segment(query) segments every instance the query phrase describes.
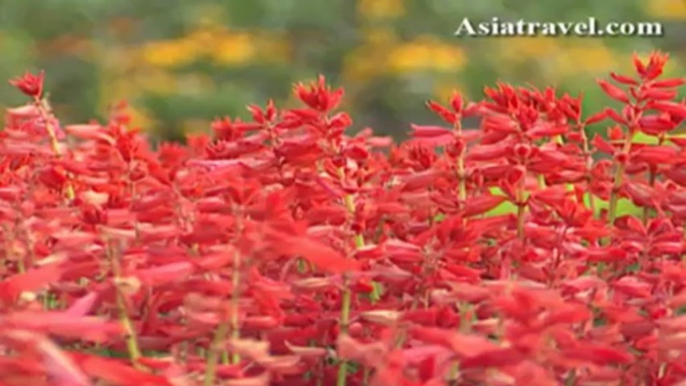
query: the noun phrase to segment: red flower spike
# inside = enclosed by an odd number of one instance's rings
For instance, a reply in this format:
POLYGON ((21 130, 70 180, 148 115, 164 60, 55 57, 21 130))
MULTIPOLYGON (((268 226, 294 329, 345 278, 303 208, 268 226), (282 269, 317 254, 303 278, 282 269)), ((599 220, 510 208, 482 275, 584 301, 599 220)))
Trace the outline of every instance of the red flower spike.
POLYGON ((629 96, 620 88, 611 84, 604 80, 598 79, 597 82, 605 93, 610 97, 621 102, 626 103, 630 103, 629 96))
POLYGON ((598 344, 585 343, 578 348, 564 351, 564 355, 601 366, 604 366, 612 364, 631 364, 634 358, 629 354, 618 349, 598 344))
POLYGON ((163 376, 154 375, 144 371, 136 369, 118 360, 100 357, 92 355, 75 353, 69 354, 79 367, 88 375, 115 384, 131 386, 143 384, 161 386, 170 386, 173 384, 163 376))
POLYGON ((668 59, 669 55, 656 51, 651 54, 645 72, 645 80, 653 80, 662 75, 664 67, 668 59))
POLYGON ((451 137, 452 130, 443 127, 437 126, 423 126, 411 124, 412 132, 411 134, 413 138, 432 138, 446 136, 450 135, 451 137))
POLYGON ((450 104, 454 112, 458 114, 459 116, 462 112, 464 107, 464 101, 462 95, 458 92, 454 92, 450 100, 450 104))
POLYGON ((454 112, 452 112, 448 109, 433 101, 427 101, 426 104, 431 110, 447 123, 451 125, 455 124, 459 116, 454 112))
POLYGON ((28 96, 32 98, 39 98, 43 95, 44 79, 44 72, 42 71, 37 75, 27 72, 23 75, 14 79, 9 82, 10 84, 18 89, 23 93, 28 96))
POLYGON ((637 53, 634 52, 633 57, 633 64, 637 74, 641 76, 641 78, 644 78, 646 74, 646 67, 643 63, 639 57, 637 53))
POLYGON ((252 105, 247 106, 248 111, 250 112, 254 121, 262 125, 273 121, 276 117, 276 111, 273 100, 270 99, 267 104, 267 106, 264 110, 258 106, 252 105))
POLYGON ((602 121, 606 119, 609 115, 607 111, 602 111, 600 112, 595 114, 589 117, 585 120, 585 125, 591 125, 602 121))
POLYGON ((456 92, 445 105, 426 103, 447 125, 411 124, 412 138, 396 144, 367 128, 350 137, 344 132, 354 121, 346 111, 335 111, 344 91, 330 89, 323 77, 293 89, 305 106, 277 111, 270 99, 265 106, 247 106, 253 120, 221 118, 212 123, 213 135, 189 136, 187 144, 152 146, 142 132, 127 129, 127 114, 117 105, 105 126, 92 122, 64 128, 76 141, 62 142, 57 118, 50 119, 57 134, 59 158, 46 139, 38 103, 10 109, 0 137, 0 315, 0 356, 0 382, 31 384, 175 384, 180 379, 201 379, 229 384, 286 385, 334 384, 345 375, 346 386, 368 384, 437 385, 445 383, 451 362, 460 362, 459 384, 607 383, 618 379, 673 383, 684 377, 677 364, 686 325, 679 309, 686 302, 683 227, 686 222, 686 140, 677 132, 685 119, 684 102, 674 98, 683 78, 659 79, 667 56, 656 52, 644 63, 634 60, 639 77, 610 74, 608 78, 627 89, 600 82, 613 98, 624 101, 621 111, 594 105, 598 113, 582 118, 582 98, 558 94, 554 88, 519 87, 501 83, 485 90, 485 100, 467 103, 456 92), (585 135, 586 127, 607 120, 608 135, 585 135), (469 116, 481 122, 478 128, 459 130, 460 119, 469 116), (240 363, 226 364, 211 353, 240 354, 240 363), (221 333, 228 326, 227 338, 214 349, 208 338, 221 333), (337 362, 323 361, 337 342, 337 362), (123 357, 104 358, 94 345, 123 357), (586 368, 570 379, 571 369, 586 368), (69 185, 74 199, 64 196, 69 185))
POLYGON ((652 88, 645 91, 640 99, 659 100, 672 100, 677 96, 677 92, 673 90, 661 90, 656 88, 652 88))
POLYGON ((296 96, 309 107, 320 112, 330 112, 338 107, 344 94, 343 89, 331 90, 326 83, 326 79, 323 75, 319 75, 316 82, 311 83, 309 87, 299 83, 295 85, 294 90, 296 96))
POLYGON ((682 78, 675 78, 671 79, 667 79, 656 81, 651 82, 649 85, 653 88, 670 88, 679 87, 685 84, 686 84, 686 79, 682 78))
POLYGON ((466 202, 462 213, 464 217, 469 217, 482 214, 487 212, 495 208, 501 204, 506 201, 506 197, 502 196, 489 196, 487 195, 470 200, 466 202))
POLYGON ((630 77, 622 75, 616 74, 615 72, 611 72, 610 75, 616 82, 626 85, 633 86, 638 86, 639 84, 637 81, 630 77))
POLYGON ((682 119, 686 117, 686 104, 667 101, 653 101, 648 103, 647 107, 658 111, 664 112, 682 119))
POLYGON ((624 125, 628 124, 627 120, 613 109, 609 108, 606 108, 605 111, 608 117, 615 121, 615 122, 624 125))
POLYGON ((641 131, 645 133, 650 135, 657 136, 663 133, 670 131, 677 127, 672 120, 666 117, 658 116, 652 116, 645 116, 639 119, 639 124, 641 131))

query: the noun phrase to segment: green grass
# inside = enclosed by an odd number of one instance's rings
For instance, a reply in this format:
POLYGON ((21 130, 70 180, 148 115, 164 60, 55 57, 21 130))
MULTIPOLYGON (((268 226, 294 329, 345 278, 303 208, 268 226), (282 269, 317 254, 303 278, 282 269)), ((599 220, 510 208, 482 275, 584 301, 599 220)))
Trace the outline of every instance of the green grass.
MULTIPOLYGON (((630 200, 622 198, 618 200, 617 209, 617 216, 632 215, 639 215, 642 213, 642 209, 633 204, 630 200)), ((497 207, 486 213, 486 216, 496 216, 511 213, 516 213, 517 209, 515 205, 509 201, 505 201, 497 207)), ((601 210, 605 209, 607 210, 609 206, 609 202, 596 198, 595 203, 595 214, 598 215, 601 210)), ((490 190, 493 195, 504 195, 500 188, 491 188, 490 190)), ((584 199, 586 208, 590 207, 590 194, 586 194, 584 199)), ((434 221, 439 222, 445 218, 445 215, 441 213, 434 217, 434 221)))

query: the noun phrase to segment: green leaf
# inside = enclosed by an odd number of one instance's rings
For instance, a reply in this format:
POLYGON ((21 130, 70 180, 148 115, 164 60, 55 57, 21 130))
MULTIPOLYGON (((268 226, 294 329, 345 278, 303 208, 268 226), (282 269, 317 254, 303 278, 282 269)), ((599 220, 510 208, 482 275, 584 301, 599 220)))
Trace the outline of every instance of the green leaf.
POLYGON ((650 145, 658 144, 658 138, 654 136, 651 136, 641 132, 638 133, 633 136, 633 143, 642 144, 652 144, 650 145))
MULTIPOLYGON (((620 198, 617 203, 617 209, 616 214, 617 216, 634 215, 638 215, 642 213, 642 208, 635 205, 629 200, 624 198, 620 198)), ((609 202, 600 199, 596 197, 595 202, 595 209, 597 214, 603 209, 609 209, 609 202)), ((586 194, 584 198, 586 208, 590 208, 590 194, 586 194)))
MULTIPOLYGON (((495 216, 502 215, 510 213, 517 213, 517 206, 513 204, 513 203, 509 201, 505 201, 497 207, 486 213, 487 216, 495 216)), ((501 189, 496 187, 494 187, 489 189, 492 194, 501 196, 505 195, 501 189)))

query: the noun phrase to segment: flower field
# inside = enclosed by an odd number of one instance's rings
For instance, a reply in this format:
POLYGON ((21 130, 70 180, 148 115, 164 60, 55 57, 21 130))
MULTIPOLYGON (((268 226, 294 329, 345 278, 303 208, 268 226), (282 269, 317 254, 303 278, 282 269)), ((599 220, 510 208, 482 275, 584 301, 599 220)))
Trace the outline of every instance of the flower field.
POLYGON ((631 71, 596 80, 608 106, 582 112, 582 99, 547 88, 539 90, 501 83, 484 89, 484 99, 471 101, 459 93, 425 105, 443 124, 408 123, 410 138, 400 143, 365 130, 350 136, 352 117, 339 108, 347 96, 321 76, 312 84, 296 84, 292 90, 300 105, 285 109, 272 102, 248 106, 249 120, 227 117, 213 121, 210 134, 189 134, 185 145, 164 142, 153 147, 144 131, 132 127, 125 103, 112 107, 107 121, 62 125, 45 97, 45 73, 28 73, 9 82, 28 99, 24 105, 8 108, 0 135, 0 385, 94 386, 98 385, 355 386, 526 385, 686 385, 686 138, 677 132, 686 118, 686 102, 677 98, 677 89, 686 83, 683 77, 664 77, 668 55, 656 52, 646 58, 629 59, 631 71), (463 124, 469 117, 481 121, 477 128, 463 124))

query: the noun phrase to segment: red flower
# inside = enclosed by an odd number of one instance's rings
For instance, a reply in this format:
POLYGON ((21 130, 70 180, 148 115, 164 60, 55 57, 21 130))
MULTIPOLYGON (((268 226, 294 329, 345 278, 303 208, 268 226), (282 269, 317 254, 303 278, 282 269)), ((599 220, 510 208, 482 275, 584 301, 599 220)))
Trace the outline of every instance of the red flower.
POLYGON ((630 101, 628 95, 620 88, 611 84, 604 80, 597 80, 597 82, 601 87, 606 94, 612 98, 624 103, 629 103, 630 101))
POLYGON ((44 80, 44 73, 42 70, 37 76, 29 72, 27 72, 22 76, 9 81, 10 84, 18 89, 28 96, 34 98, 40 98, 43 92, 44 80))
POLYGON ((294 86, 295 95, 304 103, 309 107, 320 112, 329 112, 337 108, 344 94, 344 89, 331 90, 327 84, 324 76, 320 75, 316 82, 312 82, 309 87, 300 83, 294 86))
MULTIPOLYGON (((676 90, 683 78, 660 79, 666 56, 655 52, 647 62, 634 61, 638 76, 609 75, 616 83, 600 80, 600 89, 625 105, 615 110, 602 105, 582 114, 582 98, 558 94, 552 86, 540 89, 502 84, 485 89, 486 101, 470 102, 457 93, 444 105, 429 101, 426 106, 449 127, 426 124, 410 125, 412 138, 396 145, 366 129, 353 136, 345 132, 354 120, 346 111, 334 112, 344 91, 330 89, 322 77, 309 86, 297 85, 294 90, 304 105, 294 109, 250 106, 251 122, 226 117, 212 122, 212 136, 189 136, 187 144, 153 146, 138 130, 129 130, 123 103, 116 107, 107 124, 68 125, 64 131, 72 141, 63 141, 57 119, 35 102, 9 110, 0 143, 0 384, 88 385, 92 383, 171 385, 181 379, 209 384, 307 386, 317 384, 429 386, 499 384, 676 384, 686 377, 686 316, 682 315, 686 297, 686 140, 678 134, 686 109, 676 90), (591 140, 585 126, 603 121, 608 125, 591 140), (475 117, 479 127, 462 128, 464 117, 475 117), (105 351, 125 358, 102 358, 105 351)), ((11 81, 22 91, 39 99, 42 89, 42 73, 11 81)))

